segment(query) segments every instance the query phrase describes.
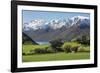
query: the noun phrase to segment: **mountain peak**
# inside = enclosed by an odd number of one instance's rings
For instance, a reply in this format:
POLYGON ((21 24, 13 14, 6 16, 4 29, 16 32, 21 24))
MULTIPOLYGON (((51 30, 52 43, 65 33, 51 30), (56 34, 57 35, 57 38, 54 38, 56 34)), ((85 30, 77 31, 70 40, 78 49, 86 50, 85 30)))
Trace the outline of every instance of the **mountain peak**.
POLYGON ((71 18, 72 20, 75 19, 89 19, 89 17, 81 16, 75 16, 71 18))
POLYGON ((65 27, 69 27, 75 25, 79 25, 83 24, 81 25, 87 24, 85 25, 90 25, 89 17, 81 16, 74 16, 74 17, 66 19, 53 19, 49 21, 46 21, 42 19, 35 19, 28 23, 24 23, 23 26, 24 31, 27 31, 32 29, 33 30, 43 29, 50 28, 55 30, 56 29, 62 28, 64 26, 65 27))
POLYGON ((75 16, 71 18, 70 17, 71 25, 71 26, 76 25, 80 25, 85 23, 86 24, 90 25, 89 17, 81 16, 75 16))
POLYGON ((26 24, 25 22, 23 26, 23 27, 25 31, 27 31, 31 29, 34 30, 40 29, 44 26, 42 25, 46 22, 42 19, 37 19, 33 20, 30 22, 26 24))

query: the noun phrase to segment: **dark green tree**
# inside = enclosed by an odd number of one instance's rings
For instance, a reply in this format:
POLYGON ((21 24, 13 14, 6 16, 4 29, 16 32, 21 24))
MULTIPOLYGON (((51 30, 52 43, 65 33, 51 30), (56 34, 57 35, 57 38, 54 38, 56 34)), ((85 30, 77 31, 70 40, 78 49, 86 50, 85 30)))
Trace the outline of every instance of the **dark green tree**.
POLYGON ((50 40, 51 47, 57 52, 58 51, 62 51, 62 49, 60 48, 63 44, 63 43, 61 39, 56 39, 51 41, 50 40))
POLYGON ((88 36, 84 35, 80 38, 76 38, 78 39, 76 41, 82 44, 89 45, 90 45, 90 38, 88 36))

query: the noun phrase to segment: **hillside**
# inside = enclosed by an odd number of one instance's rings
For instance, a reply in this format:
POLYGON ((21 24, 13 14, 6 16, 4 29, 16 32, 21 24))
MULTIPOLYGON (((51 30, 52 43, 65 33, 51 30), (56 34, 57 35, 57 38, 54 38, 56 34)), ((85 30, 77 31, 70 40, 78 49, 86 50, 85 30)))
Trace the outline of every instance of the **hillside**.
POLYGON ((23 39, 22 42, 24 44, 38 44, 34 41, 27 35, 23 32, 22 39, 23 39))

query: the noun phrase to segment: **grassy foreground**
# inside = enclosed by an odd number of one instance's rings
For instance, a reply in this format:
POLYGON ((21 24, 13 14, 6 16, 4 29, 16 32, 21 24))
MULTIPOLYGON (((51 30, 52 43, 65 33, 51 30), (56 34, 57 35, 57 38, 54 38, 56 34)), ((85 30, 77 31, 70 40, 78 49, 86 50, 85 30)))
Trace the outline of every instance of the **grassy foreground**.
POLYGON ((76 60, 85 59, 89 59, 90 58, 90 54, 88 52, 84 53, 67 53, 61 52, 63 53, 59 53, 47 54, 43 54, 31 55, 27 55, 23 56, 23 62, 29 62, 42 61, 50 61, 63 60, 76 60))
POLYGON ((41 48, 48 47, 50 45, 48 44, 44 44, 42 45, 23 45, 23 52, 25 53, 29 53, 31 51, 29 50, 33 50, 37 48, 41 48))
MULTIPOLYGON (((22 57, 22 61, 25 62, 33 62, 46 61, 50 61, 63 60, 77 60, 86 59, 90 59, 90 53, 88 52, 83 52, 71 53, 60 52, 56 53, 52 53, 44 54, 39 54, 27 55, 23 55, 22 57)), ((30 53, 30 50, 33 50, 37 48, 41 48, 39 47, 44 48, 50 46, 50 44, 45 44, 41 45, 23 45, 23 53, 27 53, 26 54, 30 53)), ((88 50, 88 49, 87 48, 87 50, 88 50)))

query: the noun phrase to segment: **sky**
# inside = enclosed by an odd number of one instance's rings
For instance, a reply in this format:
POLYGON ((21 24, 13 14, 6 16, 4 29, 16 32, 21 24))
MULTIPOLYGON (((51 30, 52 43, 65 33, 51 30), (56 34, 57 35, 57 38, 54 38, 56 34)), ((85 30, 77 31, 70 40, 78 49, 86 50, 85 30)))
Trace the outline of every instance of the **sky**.
POLYGON ((36 19, 42 19, 48 22, 49 21, 53 19, 66 19, 70 18, 74 16, 82 16, 89 17, 90 19, 90 14, 88 13, 82 13, 68 12, 60 12, 46 11, 42 11, 28 10, 22 10, 22 13, 23 23, 28 23, 33 20, 36 19))

